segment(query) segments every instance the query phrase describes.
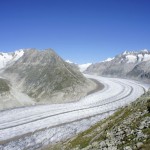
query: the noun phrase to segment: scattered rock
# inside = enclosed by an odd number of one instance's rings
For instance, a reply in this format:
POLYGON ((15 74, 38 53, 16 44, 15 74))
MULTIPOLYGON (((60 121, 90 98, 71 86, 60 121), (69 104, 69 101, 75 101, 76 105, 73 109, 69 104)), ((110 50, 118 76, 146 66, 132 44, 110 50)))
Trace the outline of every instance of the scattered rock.
POLYGON ((139 142, 135 145, 137 145, 137 148, 141 148, 143 144, 142 142, 139 142))
POLYGON ((93 142, 92 145, 92 147, 97 148, 99 147, 99 143, 97 142, 93 142))
POLYGON ((129 146, 127 146, 123 149, 126 150, 131 150, 133 149, 129 146))
POLYGON ((107 146, 108 145, 104 142, 106 141, 102 141, 100 144, 100 148, 103 148, 107 146))

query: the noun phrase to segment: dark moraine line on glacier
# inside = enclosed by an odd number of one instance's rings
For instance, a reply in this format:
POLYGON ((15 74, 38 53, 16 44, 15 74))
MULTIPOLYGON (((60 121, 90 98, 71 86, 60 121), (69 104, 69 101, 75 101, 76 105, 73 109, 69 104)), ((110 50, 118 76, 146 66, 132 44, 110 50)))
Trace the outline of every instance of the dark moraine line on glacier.
MULTIPOLYGON (((129 93, 125 96, 121 98, 119 98, 115 100, 110 102, 106 102, 103 104, 99 104, 95 106, 88 106, 84 108, 78 109, 73 109, 70 111, 65 111, 61 113, 53 114, 55 115, 50 115, 38 118, 39 119, 34 119, 31 121, 27 121, 24 123, 22 123, 12 126, 1 128, 0 129, 1 130, 8 129, 14 127, 15 127, 26 124, 36 121, 44 119, 51 117, 58 116, 59 115, 66 114, 71 112, 75 112, 79 111, 86 110, 93 108, 95 108, 109 104, 114 103, 112 102, 116 102, 122 99, 127 97, 132 93, 133 89, 130 85, 130 87, 131 89, 129 93)), ((81 118, 82 119, 84 119, 88 117, 83 118, 85 117, 81 118)), ((107 112, 106 110, 105 114, 107 112)), ((99 113, 102 114, 104 113, 99 113)), ((69 123, 71 122, 66 122, 69 123)), ((77 121, 76 119, 75 121, 77 121)))
MULTIPOLYGON (((103 104, 100 105, 100 104, 96 106, 90 106, 85 108, 73 110, 60 113, 56 114, 43 117, 39 118, 40 119, 35 119, 31 121, 28 121, 24 123, 22 123, 12 126, 1 128, 0 129, 1 130, 8 129, 14 127, 15 127, 26 124, 40 120, 45 119, 47 118, 56 116, 69 113, 71 112, 75 112, 83 110, 87 110, 92 108, 96 108, 102 106, 113 103, 114 102, 116 102, 122 99, 127 97, 132 93, 133 89, 131 89, 130 93, 126 96, 115 100, 111 102, 107 102, 103 104)), ((80 119, 81 120, 86 118, 88 117, 84 117, 80 119)), ((107 112, 99 113, 102 114, 110 111, 105 111, 107 112)), ((78 120, 74 120, 76 121, 71 121, 73 122, 78 121, 78 120)), ((69 123, 71 122, 66 122, 69 123)), ((90 117, 92 117, 91 115, 90 117)))
POLYGON ((29 136, 36 133, 37 132, 43 131, 47 129, 50 129, 62 126, 68 124, 81 121, 81 120, 88 119, 92 117, 94 117, 105 114, 111 112, 115 112, 116 110, 117 109, 112 109, 110 110, 109 110, 105 112, 100 113, 86 117, 74 120, 75 121, 70 121, 63 123, 53 126, 52 126, 48 128, 44 128, 37 130, 33 132, 28 132, 28 133, 17 136, 14 137, 7 140, 4 140, 0 141, 0 146, 2 144, 6 144, 13 141, 18 140, 21 138, 28 136, 29 136))

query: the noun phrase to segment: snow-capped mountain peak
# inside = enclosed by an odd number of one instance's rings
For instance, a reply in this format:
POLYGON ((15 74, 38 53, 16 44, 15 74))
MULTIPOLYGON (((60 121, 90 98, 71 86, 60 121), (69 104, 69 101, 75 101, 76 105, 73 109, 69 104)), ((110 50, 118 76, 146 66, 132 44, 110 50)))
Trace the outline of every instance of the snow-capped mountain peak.
POLYGON ((142 49, 144 50, 141 50, 141 52, 148 53, 150 52, 146 49, 142 49))
POLYGON ((89 67, 87 69, 85 72, 85 73, 89 73, 96 74, 104 76, 121 77, 131 77, 134 79, 140 79, 150 82, 150 51, 149 51, 146 49, 138 51, 126 51, 116 56, 115 57, 112 61, 106 62, 101 62, 93 64, 89 67))
POLYGON ((24 53, 24 49, 20 49, 14 52, 5 53, 1 52, 0 55, 0 69, 4 68, 6 65, 16 61, 21 57, 22 57, 24 53))
POLYGON ((25 50, 21 49, 17 51, 15 51, 13 59, 15 61, 19 59, 19 58, 23 56, 24 52, 24 51, 25 50))
POLYGON ((125 51, 121 54, 125 55, 129 52, 125 51))
POLYGON ((108 62, 113 60, 114 58, 115 57, 111 58, 108 58, 105 60, 101 62, 108 62))
POLYGON ((150 59, 150 51, 146 50, 148 49, 142 49, 144 50, 136 51, 125 51, 120 55, 119 55, 115 57, 120 57, 121 59, 120 64, 121 62, 134 63, 138 63, 144 61, 149 61, 150 59))

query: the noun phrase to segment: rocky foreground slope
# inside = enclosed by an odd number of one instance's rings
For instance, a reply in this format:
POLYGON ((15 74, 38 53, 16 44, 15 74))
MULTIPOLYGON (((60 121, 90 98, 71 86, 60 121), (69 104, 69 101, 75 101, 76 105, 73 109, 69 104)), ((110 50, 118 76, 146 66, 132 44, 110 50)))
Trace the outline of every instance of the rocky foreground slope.
POLYGON ((71 65, 67 63, 55 53, 52 49, 48 49, 41 51, 34 49, 23 50, 23 54, 15 61, 11 61, 14 59, 9 60, 3 69, 1 73, 1 77, 6 79, 10 82, 10 86, 9 84, 11 94, 6 96, 11 98, 5 102, 3 96, 0 97, 0 101, 3 101, 3 107, 0 102, 0 107, 6 108, 9 104, 11 105, 7 108, 15 106, 11 103, 18 103, 19 100, 20 105, 18 104, 17 106, 30 105, 40 103, 61 103, 73 101, 78 100, 96 87, 95 83, 85 78, 78 70, 74 69, 71 65), (18 95, 15 101, 12 97, 12 95, 18 95), (28 98, 28 103, 27 101, 28 98))
POLYGON ((101 121, 97 123, 89 129, 79 134, 75 137, 71 139, 66 141, 67 142, 58 143, 45 150, 141 150, 149 150, 150 144, 150 91, 149 91, 128 106, 126 106, 118 110, 118 111, 108 118, 101 121))
POLYGON ((138 80, 142 80, 148 82, 150 82, 150 52, 147 50, 140 50, 142 51, 125 52, 119 55, 118 55, 111 59, 109 59, 105 61, 94 64, 88 67, 85 73, 96 74, 104 76, 110 76, 117 77, 130 78, 138 80))

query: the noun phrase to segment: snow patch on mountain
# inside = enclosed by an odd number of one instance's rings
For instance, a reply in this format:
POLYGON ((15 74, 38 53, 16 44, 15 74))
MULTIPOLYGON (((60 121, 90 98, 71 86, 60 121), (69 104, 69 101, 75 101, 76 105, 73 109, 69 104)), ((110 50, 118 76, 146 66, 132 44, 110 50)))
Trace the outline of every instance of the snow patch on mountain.
POLYGON ((88 63, 84 64, 78 65, 81 72, 83 72, 93 63, 88 63))
POLYGON ((141 62, 142 61, 144 56, 142 54, 138 54, 138 62, 141 62))
POLYGON ((8 62, 12 59, 12 55, 11 55, 7 53, 0 53, 0 69, 5 67, 7 63, 8 62))
POLYGON ((111 58, 108 58, 105 60, 101 62, 108 62, 113 60, 114 58, 115 57, 111 58))
POLYGON ((150 59, 150 52, 146 49, 142 49, 144 50, 136 51, 124 51, 121 56, 123 56, 122 60, 123 59, 125 58, 126 62, 129 63, 133 63, 145 61, 149 61, 150 59))
POLYGON ((23 56, 24 52, 24 51, 25 50, 21 49, 14 52, 6 53, 1 52, 0 55, 0 69, 4 68, 8 63, 11 63, 18 60, 19 58, 23 56))
POLYGON ((69 60, 66 60, 66 62, 72 64, 73 62, 69 60))
POLYGON ((149 50, 147 49, 143 49, 141 50, 130 51, 126 50, 121 54, 123 55, 134 54, 138 54, 145 53, 143 54, 148 53, 149 53, 149 50))
POLYGON ((148 53, 150 52, 146 49, 142 49, 144 50, 141 50, 141 52, 148 53))
POLYGON ((22 49, 18 51, 15 51, 14 58, 13 56, 13 61, 15 61, 19 59, 19 58, 23 56, 24 52, 24 50, 22 49))
POLYGON ((126 56, 127 62, 128 63, 135 63, 137 60, 137 56, 133 55, 128 55, 126 56))
POLYGON ((149 61, 150 59, 150 54, 145 54, 143 60, 144 61, 149 61))

